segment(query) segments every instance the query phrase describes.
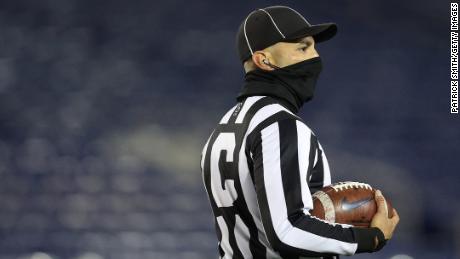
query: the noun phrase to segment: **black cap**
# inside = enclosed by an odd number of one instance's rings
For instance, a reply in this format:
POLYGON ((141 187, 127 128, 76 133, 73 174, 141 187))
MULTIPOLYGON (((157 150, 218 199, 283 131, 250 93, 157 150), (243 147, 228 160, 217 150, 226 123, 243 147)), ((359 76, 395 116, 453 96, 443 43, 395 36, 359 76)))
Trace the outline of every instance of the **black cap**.
POLYGON ((250 13, 240 25, 237 35, 237 47, 240 60, 243 62, 250 58, 255 51, 263 49, 280 42, 294 40, 308 36, 312 36, 316 42, 320 42, 328 40, 336 34, 338 26, 334 23, 324 23, 315 25, 311 25, 304 17, 292 8, 285 6, 271 6, 261 9, 257 9, 250 13))

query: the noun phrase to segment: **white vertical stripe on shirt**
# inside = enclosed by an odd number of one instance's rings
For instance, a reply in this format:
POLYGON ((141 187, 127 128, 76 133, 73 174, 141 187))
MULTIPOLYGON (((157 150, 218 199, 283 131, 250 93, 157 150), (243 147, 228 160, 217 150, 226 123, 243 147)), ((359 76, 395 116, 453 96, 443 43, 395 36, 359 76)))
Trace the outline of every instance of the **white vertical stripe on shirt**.
POLYGON ((329 164, 326 156, 324 150, 319 142, 318 143, 319 147, 322 151, 323 169, 324 173, 323 180, 323 186, 326 186, 331 184, 331 176, 329 164))
POLYGON ((310 161, 309 160, 310 150, 311 130, 303 123, 299 121, 296 121, 298 142, 298 157, 300 177, 301 181, 301 186, 302 200, 305 209, 313 209, 313 204, 312 199, 307 182, 307 173, 310 161))

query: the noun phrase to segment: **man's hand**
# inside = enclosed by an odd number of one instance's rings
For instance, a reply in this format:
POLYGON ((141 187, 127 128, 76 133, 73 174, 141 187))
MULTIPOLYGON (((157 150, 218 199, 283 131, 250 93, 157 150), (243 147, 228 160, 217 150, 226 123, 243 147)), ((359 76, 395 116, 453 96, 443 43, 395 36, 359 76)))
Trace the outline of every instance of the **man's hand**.
POLYGON ((375 198, 377 205, 377 211, 373 218, 371 222, 370 227, 377 227, 382 231, 384 235, 386 240, 391 239, 394 231, 400 219, 397 212, 393 207, 393 214, 392 218, 388 218, 388 208, 385 199, 382 194, 380 190, 376 190, 375 194, 375 198))

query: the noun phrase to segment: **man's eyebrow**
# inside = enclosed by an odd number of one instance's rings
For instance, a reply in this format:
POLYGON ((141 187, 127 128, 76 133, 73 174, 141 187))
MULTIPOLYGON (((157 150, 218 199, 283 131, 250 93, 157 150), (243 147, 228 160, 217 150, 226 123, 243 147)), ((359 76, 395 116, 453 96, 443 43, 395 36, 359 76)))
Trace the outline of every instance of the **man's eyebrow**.
POLYGON ((298 40, 297 43, 302 44, 308 44, 309 40, 306 38, 302 38, 298 40))
POLYGON ((303 44, 308 45, 309 41, 307 38, 301 38, 297 39, 284 41, 286 42, 299 44, 303 44))
POLYGON ((303 44, 308 45, 308 39, 303 38, 297 39, 296 39, 284 41, 287 42, 296 44, 300 44, 298 45, 303 44))

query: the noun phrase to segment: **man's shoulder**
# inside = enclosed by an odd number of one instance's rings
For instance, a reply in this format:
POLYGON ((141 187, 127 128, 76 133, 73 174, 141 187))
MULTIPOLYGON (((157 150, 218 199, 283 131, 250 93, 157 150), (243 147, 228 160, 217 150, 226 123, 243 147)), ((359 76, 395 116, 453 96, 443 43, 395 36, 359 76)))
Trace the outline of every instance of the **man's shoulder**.
POLYGON ((269 118, 273 120, 279 120, 292 119, 302 121, 302 119, 286 107, 279 99, 268 96, 250 96, 237 103, 228 110, 226 112, 219 122, 219 124, 237 124, 249 126, 249 127, 254 126, 269 118))
POLYGON ((266 100, 266 103, 254 109, 250 120, 248 120, 248 127, 246 133, 248 135, 252 133, 258 132, 272 124, 277 123, 288 123, 291 121, 295 121, 300 124, 308 128, 303 119, 296 114, 283 104, 279 99, 268 96, 265 96, 266 100))

